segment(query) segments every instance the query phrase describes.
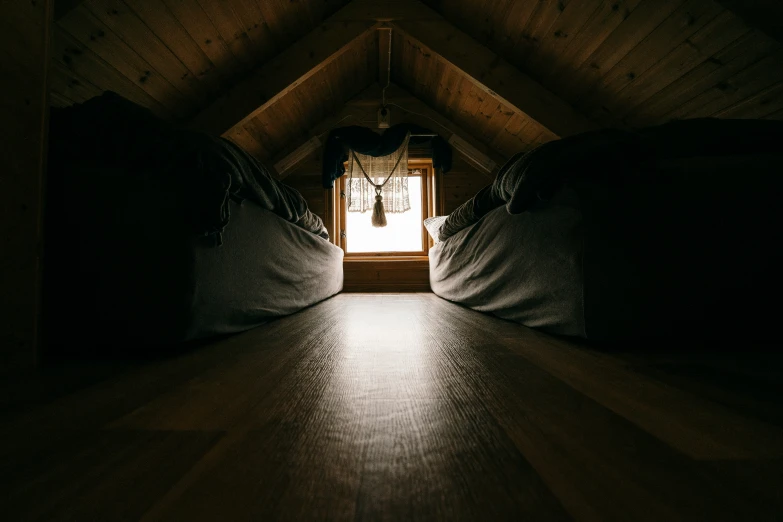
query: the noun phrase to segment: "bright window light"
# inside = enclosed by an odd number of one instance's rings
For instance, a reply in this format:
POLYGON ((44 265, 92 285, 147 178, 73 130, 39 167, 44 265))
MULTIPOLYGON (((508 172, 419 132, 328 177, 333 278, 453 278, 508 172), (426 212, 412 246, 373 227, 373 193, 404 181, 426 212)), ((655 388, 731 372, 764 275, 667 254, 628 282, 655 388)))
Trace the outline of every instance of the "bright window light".
POLYGON ((423 220, 422 205, 422 176, 409 176, 408 180, 411 209, 403 213, 386 213, 387 227, 374 228, 371 223, 372 210, 363 213, 357 212, 347 212, 347 253, 385 252, 420 252, 422 248, 422 224, 423 220))

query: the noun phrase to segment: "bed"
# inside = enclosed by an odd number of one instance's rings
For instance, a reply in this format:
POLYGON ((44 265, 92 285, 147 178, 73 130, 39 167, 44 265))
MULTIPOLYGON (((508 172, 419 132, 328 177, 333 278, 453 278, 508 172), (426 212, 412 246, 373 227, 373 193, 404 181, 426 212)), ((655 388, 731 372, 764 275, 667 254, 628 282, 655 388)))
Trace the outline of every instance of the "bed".
POLYGON ((639 131, 596 131, 558 141, 512 158, 501 170, 494 182, 452 213, 431 233, 440 241, 429 251, 431 288, 438 296, 466 306, 554 334, 609 341, 694 337, 702 339, 736 337, 759 340, 780 339, 779 318, 781 309, 783 252, 781 237, 783 182, 783 122, 702 119, 678 122, 639 131))
POLYGON ((111 92, 52 116, 47 199, 44 299, 45 342, 54 353, 74 344, 104 350, 118 345, 157 349, 249 329, 278 316, 290 314, 337 294, 343 284, 342 250, 330 243, 321 219, 310 212, 300 194, 273 178, 263 165, 230 142, 173 127, 111 92))

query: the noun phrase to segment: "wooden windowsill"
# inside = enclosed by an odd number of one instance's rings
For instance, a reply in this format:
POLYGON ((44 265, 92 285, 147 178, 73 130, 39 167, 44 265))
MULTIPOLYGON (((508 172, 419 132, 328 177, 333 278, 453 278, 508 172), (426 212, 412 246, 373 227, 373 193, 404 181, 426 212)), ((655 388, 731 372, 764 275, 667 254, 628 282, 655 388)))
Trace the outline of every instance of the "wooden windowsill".
POLYGON ((379 262, 388 262, 392 263, 397 262, 424 262, 428 263, 429 259, 427 255, 417 255, 407 256, 391 255, 387 256, 379 255, 347 255, 343 258, 345 263, 356 263, 379 262))

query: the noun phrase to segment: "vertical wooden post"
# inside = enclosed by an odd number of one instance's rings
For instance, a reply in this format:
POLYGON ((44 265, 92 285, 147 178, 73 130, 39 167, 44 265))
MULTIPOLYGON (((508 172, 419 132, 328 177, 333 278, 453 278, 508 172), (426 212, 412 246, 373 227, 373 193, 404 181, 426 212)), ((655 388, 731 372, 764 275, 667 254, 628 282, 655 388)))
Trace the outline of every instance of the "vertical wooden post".
POLYGON ((445 212, 445 188, 443 184, 443 172, 441 167, 435 169, 435 175, 434 180, 437 196, 435 200, 436 204, 435 215, 443 216, 445 212))
POLYGON ((36 365, 40 325, 43 194, 48 125, 47 75, 52 0, 0 0, 0 220, 0 373, 36 365))

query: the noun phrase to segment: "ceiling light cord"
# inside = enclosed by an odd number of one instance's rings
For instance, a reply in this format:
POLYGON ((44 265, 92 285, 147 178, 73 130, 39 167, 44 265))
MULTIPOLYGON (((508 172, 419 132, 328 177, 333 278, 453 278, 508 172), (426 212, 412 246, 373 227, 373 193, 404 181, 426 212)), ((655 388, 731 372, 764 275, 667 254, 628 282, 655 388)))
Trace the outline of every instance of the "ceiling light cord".
POLYGON ((387 82, 385 86, 382 91, 382 107, 385 108, 386 106, 386 100, 385 96, 386 90, 390 85, 391 60, 392 48, 392 28, 388 28, 389 36, 388 52, 387 73, 387 82))

